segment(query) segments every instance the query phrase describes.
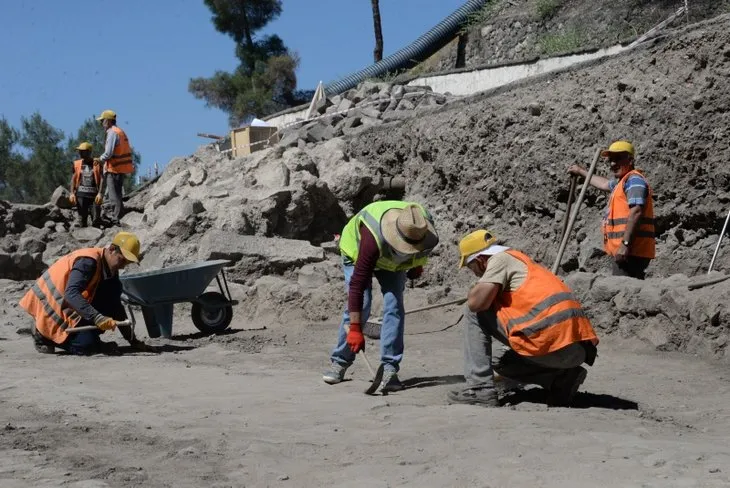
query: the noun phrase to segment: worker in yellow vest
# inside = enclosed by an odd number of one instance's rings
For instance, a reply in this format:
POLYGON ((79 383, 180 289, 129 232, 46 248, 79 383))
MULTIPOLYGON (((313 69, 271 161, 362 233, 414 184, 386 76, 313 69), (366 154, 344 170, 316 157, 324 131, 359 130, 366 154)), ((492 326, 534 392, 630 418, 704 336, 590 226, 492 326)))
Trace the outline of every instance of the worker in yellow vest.
MULTIPOLYGON (((629 141, 616 141, 606 150, 602 151, 601 155, 607 158, 614 178, 609 179, 593 174, 589 183, 596 188, 610 194, 607 208, 602 227, 605 252, 614 258, 613 275, 628 276, 644 280, 646 269, 655 255, 655 227, 652 190, 643 174, 634 168, 635 156, 634 146, 629 141)), ((579 165, 573 165, 567 170, 571 174, 587 177, 587 171, 579 165)))
POLYGON ((356 354, 366 346, 361 326, 366 323, 370 315, 372 276, 377 278, 383 294, 383 317, 380 336, 380 351, 384 374, 379 390, 384 393, 400 390, 402 386, 397 374, 403 356, 405 315, 403 296, 406 278, 415 279, 421 275, 428 256, 439 241, 431 216, 424 207, 418 204, 400 201, 379 201, 368 205, 349 220, 342 232, 339 244, 342 260, 348 299, 339 329, 337 343, 331 355, 331 369, 323 374, 323 380, 330 385, 343 381, 346 370, 353 362, 356 354))
POLYGON ((492 372, 518 382, 542 386, 547 392, 547 400, 549 405, 570 405, 576 392, 588 373, 580 364, 593 364, 596 356, 597 337, 584 311, 568 286, 549 270, 535 263, 523 253, 498 244, 493 234, 487 230, 478 230, 464 237, 459 243, 460 261, 459 267, 467 267, 480 279, 468 293, 464 316, 464 365, 465 387, 448 393, 447 398, 450 403, 473 404, 492 407, 500 405, 492 372), (504 344, 508 349, 496 364, 492 365, 492 337, 504 344))
POLYGON ((76 205, 79 215, 79 223, 81 227, 87 227, 89 212, 92 216, 92 225, 98 224, 100 216, 100 209, 101 199, 99 192, 101 186, 102 174, 102 170, 101 165, 92 158, 92 145, 87 142, 82 142, 76 147, 80 159, 73 161, 73 174, 71 182, 71 194, 69 198, 71 204, 76 205))
MULTIPOLYGON (((122 287, 117 273, 130 263, 137 263, 140 259, 140 242, 134 234, 127 232, 118 232, 108 247, 80 249, 59 259, 42 274, 20 301, 20 306, 33 317, 32 335, 36 351, 43 353, 54 353, 57 347, 78 355, 118 352, 114 342, 102 342, 99 336, 106 331, 115 329, 118 322, 127 318, 121 299, 122 287), (85 331, 74 334, 68 333, 73 327, 95 325, 99 330, 85 331)), ((122 334, 136 350, 148 350, 147 346, 136 338, 129 327, 119 327, 122 334)))
POLYGON ((99 194, 103 196, 104 189, 108 186, 109 198, 114 206, 111 218, 113 224, 118 224, 123 215, 124 210, 123 203, 123 190, 125 175, 131 175, 134 171, 131 145, 125 132, 116 125, 117 114, 111 110, 104 110, 98 118, 106 132, 106 137, 104 153, 98 158, 104 169, 104 181, 99 194))

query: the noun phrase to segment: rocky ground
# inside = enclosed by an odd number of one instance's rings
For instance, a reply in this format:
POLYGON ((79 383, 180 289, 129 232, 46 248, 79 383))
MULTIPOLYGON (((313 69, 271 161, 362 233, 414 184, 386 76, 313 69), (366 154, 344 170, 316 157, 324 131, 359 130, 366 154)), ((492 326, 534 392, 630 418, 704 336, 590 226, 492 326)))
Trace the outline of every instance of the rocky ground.
MULTIPOLYGON (((285 130, 280 144, 234 160, 208 146, 188 157, 172 160, 157 182, 131 196, 122 226, 140 234, 146 269, 209 259, 226 259, 236 305, 230 333, 206 338, 193 330, 187 306, 178 306, 173 340, 154 339, 159 353, 85 358, 35 355, 28 336, 28 321, 16 304, 35 276, 57 257, 81 246, 105 245, 119 228, 77 229, 62 189, 44 206, 0 204, 0 418, 1 486, 325 486, 358 484, 370 486, 592 486, 586 477, 605 486, 728 486, 728 415, 728 296, 730 280, 690 291, 704 276, 730 204, 727 94, 730 65, 730 17, 723 16, 681 29, 620 56, 465 99, 383 83, 368 83, 319 105, 317 121, 285 130), (636 142, 639 164, 654 188, 659 251, 646 282, 607 276, 608 259, 600 249, 599 221, 606 197, 589 190, 560 271, 586 307, 602 341, 599 358, 574 409, 547 409, 538 390, 505 394, 506 409, 490 410, 445 405, 445 390, 461 380, 459 326, 436 333, 459 317, 456 308, 409 316, 406 358, 402 373, 409 389, 387 397, 364 397, 368 371, 357 363, 347 383, 331 388, 320 382, 344 297, 335 238, 350 215, 374 199, 401 198, 422 202, 433 212, 441 241, 423 279, 408 286, 407 308, 462 297, 473 278, 456 270, 458 237, 478 227, 488 226, 508 245, 521 249, 551 267, 567 200, 567 167, 574 162, 588 164, 597 147, 624 136, 636 142)), ((730 246, 723 244, 715 268, 723 275, 730 266, 730 246)), ((377 358, 377 343, 370 344, 369 355, 377 358)))

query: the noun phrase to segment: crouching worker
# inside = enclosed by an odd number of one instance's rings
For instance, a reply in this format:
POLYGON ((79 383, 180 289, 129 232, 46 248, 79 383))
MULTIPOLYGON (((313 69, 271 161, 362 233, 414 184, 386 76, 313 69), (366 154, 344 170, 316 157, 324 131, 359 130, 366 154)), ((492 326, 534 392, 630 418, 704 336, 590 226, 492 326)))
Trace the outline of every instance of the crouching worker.
MULTIPOLYGON (((31 330, 36 351, 43 353, 54 353, 56 346, 73 354, 82 355, 101 353, 117 353, 116 343, 101 341, 100 335, 109 330, 114 330, 119 322, 127 319, 121 300, 122 289, 118 274, 127 264, 139 262, 140 244, 136 235, 126 232, 119 232, 108 247, 80 249, 61 258, 46 270, 21 300, 20 305, 34 318, 35 323, 31 330), (98 330, 69 334, 68 330, 78 326, 96 325, 98 330)), ((147 350, 147 345, 135 338, 130 327, 120 327, 120 331, 134 349, 147 350)))
POLYGON ((339 245, 343 260, 345 283, 348 299, 339 329, 337 344, 331 354, 331 369, 322 375, 325 383, 334 384, 341 382, 347 369, 354 361, 356 353, 365 348, 365 341, 361 326, 368 321, 371 306, 372 276, 377 277, 383 296, 383 317, 380 336, 380 351, 384 374, 378 391, 385 393, 399 390, 403 387, 397 376, 404 349, 404 336, 405 314, 403 298, 406 278, 414 279, 419 277, 430 253, 439 241, 430 215, 422 205, 400 201, 380 201, 368 205, 352 218, 343 229, 339 245))
POLYGON ((596 356, 597 337, 584 311, 568 286, 557 276, 522 253, 496 244, 496 238, 487 230, 478 230, 464 237, 459 244, 460 267, 467 267, 480 279, 469 291, 464 316, 464 375, 467 383, 463 389, 449 392, 447 396, 450 403, 477 404, 487 406, 498 406, 498 397, 494 386, 493 369, 500 375, 522 383, 539 385, 546 390, 549 405, 570 405, 576 392, 588 373, 580 364, 592 365, 596 356), (510 348, 497 363, 492 364, 492 337, 510 348))

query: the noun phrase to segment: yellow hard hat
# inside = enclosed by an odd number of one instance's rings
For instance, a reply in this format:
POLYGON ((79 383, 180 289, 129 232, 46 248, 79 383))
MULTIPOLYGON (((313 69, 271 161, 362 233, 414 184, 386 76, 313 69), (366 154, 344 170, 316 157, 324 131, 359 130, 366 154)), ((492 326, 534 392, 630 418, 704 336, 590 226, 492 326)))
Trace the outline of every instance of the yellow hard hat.
POLYGON ((137 263, 139 262, 140 248, 140 243, 138 237, 132 233, 123 231, 116 234, 112 240, 112 244, 118 247, 123 255, 128 261, 137 263))
POLYGON ((81 142, 76 149, 76 150, 81 151, 92 151, 93 147, 89 142, 81 142))
POLYGON ((98 121, 105 120, 116 120, 116 116, 117 117, 115 112, 111 110, 104 110, 96 120, 98 121))
POLYGON ((601 157, 608 157, 612 153, 628 153, 633 157, 635 154, 634 147, 629 141, 619 140, 621 141, 616 141, 611 144, 608 149, 601 152, 601 157))
POLYGON ((467 264, 467 259, 471 256, 490 247, 497 242, 496 237, 488 230, 481 229, 473 232, 462 238, 459 243, 460 259, 459 268, 463 267, 467 264))

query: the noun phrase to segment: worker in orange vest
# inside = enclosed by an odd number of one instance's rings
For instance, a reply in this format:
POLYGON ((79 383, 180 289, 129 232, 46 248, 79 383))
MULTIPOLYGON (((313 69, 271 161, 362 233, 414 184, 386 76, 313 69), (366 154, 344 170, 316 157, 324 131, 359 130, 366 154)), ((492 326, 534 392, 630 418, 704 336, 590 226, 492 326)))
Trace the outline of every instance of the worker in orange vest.
POLYGON ((110 201, 114 204, 111 220, 113 224, 118 224, 124 213, 123 198, 123 188, 125 175, 131 175, 134 171, 131 145, 125 132, 116 125, 117 114, 111 110, 104 110, 97 119, 102 125, 106 132, 106 137, 104 153, 99 158, 100 163, 103 164, 104 180, 99 194, 103 195, 104 188, 108 187, 110 201))
MULTIPOLYGON (((54 353, 56 346, 76 355, 118 352, 116 343, 100 341, 100 334, 117 327, 117 323, 127 318, 121 299, 122 287, 117 273, 130 263, 138 263, 140 258, 140 242, 134 234, 127 232, 118 232, 108 247, 80 249, 59 259, 40 276, 20 301, 20 306, 34 318, 34 325, 31 330, 35 348, 40 353, 54 353), (74 327, 96 325, 97 330, 69 333, 74 327)), ((135 337, 130 327, 119 327, 120 332, 135 350, 150 350, 147 346, 135 337)))
MULTIPOLYGON (((589 183, 597 189, 610 193, 607 211, 604 218, 602 227, 605 252, 614 257, 613 275, 628 276, 644 280, 646 269, 655 255, 655 227, 652 190, 643 174, 634 168, 635 156, 634 146, 629 141, 616 141, 606 150, 602 151, 601 155, 607 158, 614 178, 609 179, 593 174, 589 183)), ((588 172, 580 166, 574 165, 568 169, 568 173, 585 177, 588 172)))
POLYGON ((92 218, 92 225, 96 225, 99 221, 100 213, 101 196, 99 194, 102 176, 102 172, 101 165, 92 158, 92 145, 87 142, 82 142, 77 148, 80 159, 74 161, 73 166, 73 175, 71 181, 71 194, 69 198, 70 203, 77 206, 79 217, 79 223, 81 227, 87 227, 88 223, 88 216, 91 210, 92 218))
POLYGON ((499 406, 493 371, 506 378, 522 383, 539 385, 547 391, 548 405, 570 405, 576 392, 588 373, 580 364, 592 365, 596 356, 598 339, 584 311, 568 286, 550 271, 534 262, 523 253, 498 244, 492 233, 486 230, 476 230, 465 237, 459 243, 460 267, 468 267, 480 280, 469 290, 464 316, 464 365, 465 387, 448 393, 448 402, 494 406, 499 406), (492 337, 508 348, 499 360, 492 364, 492 337))

